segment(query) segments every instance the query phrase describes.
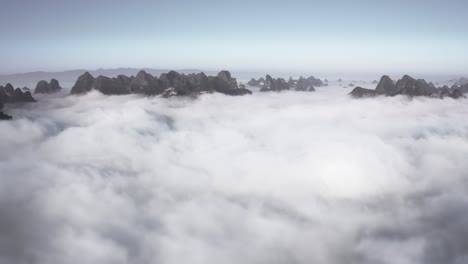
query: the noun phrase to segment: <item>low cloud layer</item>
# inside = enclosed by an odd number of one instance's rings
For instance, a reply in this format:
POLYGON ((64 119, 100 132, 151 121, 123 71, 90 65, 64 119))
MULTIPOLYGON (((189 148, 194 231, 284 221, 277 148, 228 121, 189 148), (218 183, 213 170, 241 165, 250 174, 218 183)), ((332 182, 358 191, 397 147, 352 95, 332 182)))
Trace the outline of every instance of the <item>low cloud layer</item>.
POLYGON ((352 100, 344 89, 330 87, 315 92, 255 93, 251 96, 233 97, 215 94, 202 96, 197 99, 167 99, 132 96, 104 96, 97 93, 61 98, 39 98, 40 102, 22 107, 6 109, 16 118, 11 122, 0 122, 0 263, 57 263, 168 263, 321 263, 326 264, 357 263, 388 264, 392 263, 459 264, 468 262, 467 164, 468 150, 468 100, 409 99, 401 97, 352 100))

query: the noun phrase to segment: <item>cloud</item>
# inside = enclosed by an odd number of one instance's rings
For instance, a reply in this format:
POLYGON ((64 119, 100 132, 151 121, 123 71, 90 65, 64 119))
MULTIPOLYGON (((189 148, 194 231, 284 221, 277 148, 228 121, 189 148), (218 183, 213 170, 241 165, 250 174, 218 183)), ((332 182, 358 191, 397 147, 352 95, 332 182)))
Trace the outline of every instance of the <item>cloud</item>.
POLYGON ((467 100, 408 99, 400 97, 354 100, 348 97, 343 89, 330 87, 314 93, 289 92, 275 93, 255 93, 251 96, 232 97, 215 94, 193 99, 174 98, 168 99, 133 96, 104 96, 94 92, 84 96, 56 97, 40 97, 40 102, 8 110, 15 118, 14 122, 0 122, 0 263, 321 263, 439 263, 458 264, 467 262, 468 213, 464 213, 468 202, 466 172, 468 168, 467 100))

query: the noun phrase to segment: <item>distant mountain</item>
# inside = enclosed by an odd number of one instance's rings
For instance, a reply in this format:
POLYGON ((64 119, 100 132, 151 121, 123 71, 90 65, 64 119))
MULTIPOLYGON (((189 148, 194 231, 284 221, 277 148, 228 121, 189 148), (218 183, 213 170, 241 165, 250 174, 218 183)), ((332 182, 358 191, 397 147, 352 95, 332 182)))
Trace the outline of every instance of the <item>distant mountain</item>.
MULTIPOLYGON (((4 85, 7 83, 11 83, 17 86, 35 87, 39 80, 43 80, 50 81, 51 79, 55 79, 64 84, 67 88, 75 83, 79 76, 80 76, 88 70, 80 69, 72 70, 60 72, 48 72, 40 71, 14 74, 0 75, 0 85, 4 85)), ((102 75, 108 77, 116 77, 119 75, 136 76, 139 71, 143 70, 148 73, 157 76, 170 71, 169 69, 131 68, 117 68, 115 69, 100 69, 88 71, 88 72, 94 76, 102 75)), ((203 72, 202 70, 196 69, 183 69, 181 70, 177 70, 177 72, 186 74, 203 72)), ((204 72, 208 74, 212 74, 216 72, 204 72)))

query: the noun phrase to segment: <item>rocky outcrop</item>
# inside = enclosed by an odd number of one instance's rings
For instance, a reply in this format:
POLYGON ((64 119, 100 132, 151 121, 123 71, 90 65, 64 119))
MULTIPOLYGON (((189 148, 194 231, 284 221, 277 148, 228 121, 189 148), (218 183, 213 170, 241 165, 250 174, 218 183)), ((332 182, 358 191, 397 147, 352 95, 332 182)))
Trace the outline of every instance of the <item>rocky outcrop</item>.
POLYGON ((272 91, 276 91, 289 90, 290 87, 289 86, 285 79, 281 78, 275 79, 270 76, 271 75, 266 75, 265 82, 265 83, 261 89, 259 90, 263 92, 272 91))
MULTIPOLYGON (((7 120, 12 119, 12 117, 8 115, 7 115, 0 111, 0 120, 7 120)), ((3 107, 3 104, 1 100, 0 102, 0 109, 4 108, 3 107)))
POLYGON ((12 116, 5 114, 4 113, 0 111, 0 120, 11 120, 12 118, 12 116))
POLYGON ((52 92, 60 91, 62 88, 59 83, 58 80, 54 79, 51 79, 49 83, 50 84, 50 88, 52 92))
POLYGON ((99 91, 102 93, 106 95, 118 95, 129 94, 129 90, 127 86, 124 84, 120 78, 111 78, 103 76, 98 76, 94 81, 92 87, 92 89, 99 91))
POLYGON ((357 87, 350 93, 354 97, 366 97, 380 95, 393 96, 397 95, 418 96, 436 96, 437 94, 442 98, 446 97, 457 98, 463 97, 463 91, 461 88, 455 87, 451 89, 445 85, 443 88, 437 89, 433 84, 429 83, 422 79, 417 80, 407 75, 403 76, 403 78, 397 81, 395 85, 389 76, 383 75, 375 90, 373 90, 357 87))
POLYGON ((81 94, 86 93, 92 90, 94 81, 95 81, 93 76, 88 72, 85 72, 84 74, 80 76, 75 84, 72 88, 71 90, 71 94, 81 94))
POLYGON ((262 87, 265 83, 265 79, 263 78, 261 78, 257 80, 253 78, 247 83, 249 86, 256 87, 262 87))
POLYGON ((133 93, 149 95, 154 95, 161 94, 163 90, 163 87, 159 79, 149 74, 144 71, 139 71, 135 78, 131 78, 124 76, 120 76, 122 88, 124 90, 126 90, 126 93, 133 93), (129 90, 124 88, 129 87, 129 90))
POLYGON ((350 94, 353 97, 358 98, 373 97, 378 95, 378 94, 375 90, 363 88, 361 87, 357 87, 353 89, 350 94))
MULTIPOLYGON (((192 86, 193 92, 198 93, 210 93, 215 91, 211 88, 209 77, 205 75, 207 74, 203 73, 193 74, 188 74, 187 77, 188 81, 190 82, 192 86)), ((241 87, 244 88, 246 87, 241 87)))
POLYGON ((42 80, 38 82, 34 91, 34 94, 41 94, 39 93, 45 94, 54 93, 60 91, 62 88, 59 83, 56 79, 51 79, 49 83, 46 81, 42 80))
MULTIPOLYGON (((23 91, 22 89, 18 88, 14 89, 12 85, 8 83, 5 87, 1 86, 0 87, 0 109, 2 109, 5 103, 6 104, 11 104, 22 103, 35 102, 36 100, 34 99, 29 91, 23 91)), ((12 119, 12 117, 2 112, 0 112, 0 120, 7 120, 12 119)))
POLYGON ((35 102, 36 100, 34 99, 29 91, 22 91, 22 89, 18 88, 14 89, 12 85, 8 83, 5 87, 1 86, 0 87, 0 103, 5 104, 22 103, 31 102, 35 102))
POLYGON ((319 87, 326 86, 326 84, 321 81, 322 80, 316 78, 312 76, 309 77, 305 79, 307 80, 307 81, 311 86, 315 87, 319 87))
POLYGON ((322 83, 321 85, 317 85, 316 79, 314 77, 310 77, 306 79, 301 76, 298 80, 293 82, 291 86, 291 88, 292 88, 297 91, 315 91, 314 84, 318 86, 322 86, 324 84, 322 83))
POLYGON ((49 93, 50 87, 49 83, 47 81, 43 80, 42 80, 38 82, 34 91, 34 94, 41 93, 49 93))
POLYGON ((215 77, 212 76, 208 77, 203 73, 185 75, 174 71, 162 74, 159 78, 147 73, 141 70, 136 77, 128 77, 120 74, 117 78, 112 78, 101 76, 95 78, 88 73, 86 73, 79 77, 72 89, 71 94, 80 94, 88 92, 92 90, 96 90, 109 95, 118 95, 134 93, 134 94, 155 95, 162 95, 163 97, 180 96, 195 96, 202 93, 215 92, 223 93, 229 95, 243 95, 252 93, 247 89, 238 87, 236 79, 231 77, 231 74, 227 71, 222 71, 215 77))
POLYGON ((451 98, 455 99, 462 98, 466 98, 463 94, 459 89, 456 89, 452 91, 450 95, 451 98))
POLYGON ((442 99, 446 97, 449 97, 455 99, 462 98, 466 98, 463 94, 461 90, 459 89, 455 89, 451 90, 447 88, 449 87, 444 87, 446 88, 442 88, 442 89, 440 92, 439 97, 442 99))
POLYGON ((383 76, 382 76, 375 90, 377 94, 386 95, 392 95, 397 93, 397 89, 393 81, 389 76, 385 75, 383 76))
POLYGON ((429 85, 423 80, 417 80, 407 75, 406 75, 396 83, 397 93, 398 94, 406 95, 411 96, 427 96, 431 95, 431 89, 429 85))
POLYGON ((293 88, 298 91, 315 91, 315 87, 319 87, 326 86, 320 79, 316 79, 315 77, 311 76, 307 78, 303 78, 302 75, 293 87, 293 88))
POLYGON ((183 75, 178 73, 174 71, 170 71, 170 72, 162 74, 159 79, 160 79, 164 88, 165 89, 169 88, 173 88, 178 96, 194 95, 196 93, 195 90, 194 86, 189 80, 186 75, 183 75))
POLYGON ((223 79, 217 76, 216 77, 210 76, 209 79, 209 86, 212 91, 229 95, 231 95, 235 96, 240 95, 251 94, 252 92, 251 91, 244 88, 232 88, 232 86, 223 79))
POLYGON ((231 77, 231 75, 229 71, 224 70, 220 72, 219 72, 217 76, 217 77, 221 79, 229 84, 229 87, 233 88, 233 89, 238 87, 237 81, 236 79, 231 77))
POLYGON ((439 96, 440 98, 449 97, 451 94, 451 92, 449 88, 447 87, 443 87, 440 92, 439 96))
POLYGON ((301 91, 315 91, 315 87, 327 86, 328 85, 312 76, 307 78, 301 76, 297 81, 291 77, 287 81, 281 77, 276 79, 267 74, 265 79, 261 78, 257 80, 252 78, 248 83, 248 85, 262 88, 259 90, 263 92, 274 91, 292 90, 301 91))

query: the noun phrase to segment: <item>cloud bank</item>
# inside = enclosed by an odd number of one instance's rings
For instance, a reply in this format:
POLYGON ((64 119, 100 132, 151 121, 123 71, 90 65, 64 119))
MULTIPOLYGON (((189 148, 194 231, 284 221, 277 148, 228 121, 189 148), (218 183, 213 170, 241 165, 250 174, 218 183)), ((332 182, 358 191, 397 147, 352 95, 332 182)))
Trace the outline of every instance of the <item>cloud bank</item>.
POLYGON ((409 99, 400 97, 352 100, 342 88, 324 88, 315 93, 302 92, 260 93, 236 98, 215 94, 204 95, 197 99, 167 99, 132 96, 104 96, 97 93, 62 98, 42 97, 38 103, 7 110, 17 119, 0 125, 0 263, 113 263, 322 263, 327 264, 350 263, 435 263, 459 264, 468 262, 468 215, 467 210, 468 105, 466 100, 409 99))

